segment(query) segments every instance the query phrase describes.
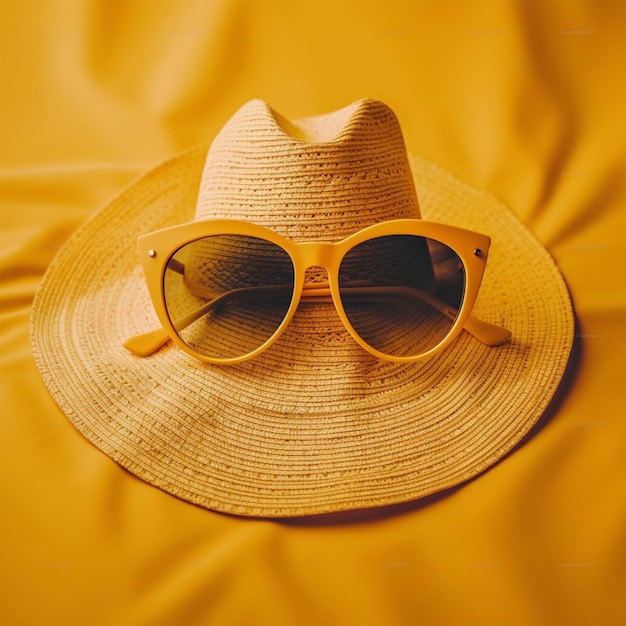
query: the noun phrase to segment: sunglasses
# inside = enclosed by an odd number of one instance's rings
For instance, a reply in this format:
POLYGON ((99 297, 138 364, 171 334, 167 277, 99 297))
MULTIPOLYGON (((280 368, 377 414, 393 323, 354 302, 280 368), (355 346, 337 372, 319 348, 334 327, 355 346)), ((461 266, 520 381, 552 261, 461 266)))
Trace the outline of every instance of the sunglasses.
POLYGON ((464 329, 486 345, 496 346, 510 339, 510 331, 469 316, 482 280, 490 244, 488 236, 449 225, 418 219, 393 220, 370 226, 338 242, 294 242, 266 228, 247 222, 222 219, 194 222, 163 229, 138 238, 138 248, 148 288, 162 328, 132 338, 123 345, 135 355, 148 356, 170 340, 192 356, 206 362, 222 364, 235 363, 257 356, 280 336, 301 304, 332 302, 349 335, 369 353, 388 361, 409 362, 425 359, 445 349, 464 329))

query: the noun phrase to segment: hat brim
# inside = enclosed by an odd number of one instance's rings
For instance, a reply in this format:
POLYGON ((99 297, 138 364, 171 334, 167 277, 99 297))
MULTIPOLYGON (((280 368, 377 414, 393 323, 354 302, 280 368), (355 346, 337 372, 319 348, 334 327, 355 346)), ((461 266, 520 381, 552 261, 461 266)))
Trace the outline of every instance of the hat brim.
POLYGON ((574 315, 565 282, 547 250, 508 208, 490 194, 474 189, 425 159, 410 158, 423 217, 482 232, 493 237, 490 258, 474 312, 478 318, 510 329, 513 340, 499 347, 486 347, 465 333, 439 356, 422 363, 402 364, 379 361, 360 348, 345 331, 331 306, 305 307, 273 346, 255 359, 233 366, 215 366, 197 362, 171 344, 146 359, 133 356, 122 345, 129 338, 158 326, 137 258, 136 239, 141 234, 193 219, 197 193, 208 147, 199 145, 143 175, 78 230, 54 259, 37 294, 32 314, 31 335, 36 363, 50 393, 77 429, 98 448, 138 477, 183 499, 214 510, 241 515, 277 517, 308 515, 388 505, 412 500, 459 485, 490 467, 517 445, 544 413, 565 372, 573 341, 574 315))

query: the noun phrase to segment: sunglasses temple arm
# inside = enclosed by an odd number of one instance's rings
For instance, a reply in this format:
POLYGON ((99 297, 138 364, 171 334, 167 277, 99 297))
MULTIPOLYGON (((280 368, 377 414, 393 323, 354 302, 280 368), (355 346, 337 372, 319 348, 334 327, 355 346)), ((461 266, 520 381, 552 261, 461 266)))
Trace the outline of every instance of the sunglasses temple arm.
POLYGON ((123 345, 128 350, 136 356, 145 357, 149 356, 169 341, 170 337, 167 331, 162 327, 151 331, 135 336, 126 341, 123 345))
POLYGON ((512 333, 508 329, 489 323, 483 321, 475 317, 469 317, 464 324, 463 329, 487 346, 498 346, 503 344, 510 340, 512 333))
MULTIPOLYGON (((208 301, 200 308, 174 321, 173 325, 176 331, 181 331, 202 317, 234 297, 247 299, 256 298, 261 294, 267 296, 283 295, 291 292, 292 288, 288 285, 279 286, 265 286, 241 288, 223 293, 208 301)), ((131 338, 124 343, 124 347, 137 356, 145 357, 150 355, 164 345, 171 339, 167 330, 162 327, 131 338)))
MULTIPOLYGON (((486 322, 474 317, 468 317, 463 326, 464 330, 486 345, 491 346, 498 346, 508 341, 511 336, 511 332, 505 328, 486 322)), ((425 302, 453 321, 457 319, 458 310, 424 291, 414 288, 404 288, 400 287, 400 289, 404 289, 425 302)))
MULTIPOLYGON (((416 298, 423 301, 453 321, 458 317, 458 310, 426 292, 417 288, 398 286, 377 286, 373 287, 349 287, 341 289, 342 295, 359 298, 367 297, 375 299, 379 299, 384 296, 403 295, 416 298)), ((463 328, 481 342, 489 346, 501 345, 510 339, 511 335, 510 331, 499 326, 485 322, 474 317, 469 317, 464 324, 463 328)))

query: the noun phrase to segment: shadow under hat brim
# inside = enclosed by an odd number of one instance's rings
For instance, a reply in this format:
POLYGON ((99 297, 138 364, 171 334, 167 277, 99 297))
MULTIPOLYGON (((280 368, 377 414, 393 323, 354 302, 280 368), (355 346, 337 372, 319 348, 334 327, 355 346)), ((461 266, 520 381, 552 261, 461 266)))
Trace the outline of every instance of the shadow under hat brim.
POLYGON ((487 233, 493 238, 490 256, 474 315, 512 331, 511 342, 491 349, 465 333, 440 355, 423 363, 401 364, 379 361, 360 348, 345 331, 331 305, 301 307, 286 332, 263 355, 235 366, 214 366, 195 361, 170 343, 149 358, 134 357, 123 346, 124 340, 158 326, 135 251, 138 235, 192 220, 208 145, 186 151, 142 176, 77 231, 52 262, 34 302, 30 333, 37 365, 50 393, 76 428, 91 442, 138 477, 181 498, 217 511, 249 516, 290 517, 380 506, 409 501, 459 485, 493 465, 519 443, 543 414, 563 376, 573 342, 574 320, 570 298, 559 270, 545 248, 505 205, 489 194, 469 187, 435 164, 413 157, 411 163, 423 217, 487 233))

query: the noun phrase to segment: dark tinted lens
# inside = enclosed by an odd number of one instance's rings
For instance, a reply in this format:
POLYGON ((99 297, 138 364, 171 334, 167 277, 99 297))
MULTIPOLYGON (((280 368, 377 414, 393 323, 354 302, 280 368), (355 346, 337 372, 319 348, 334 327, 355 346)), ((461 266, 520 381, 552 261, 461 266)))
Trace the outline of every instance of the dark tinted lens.
POLYGON ((293 264, 287 252, 273 243, 253 237, 238 235, 215 235, 192 242, 180 248, 169 260, 164 278, 164 295, 168 315, 182 340, 198 353, 213 358, 234 358, 248 354, 264 344, 275 332, 285 317, 292 299, 294 282, 293 264))
POLYGON ((387 355, 399 357, 420 355, 436 346, 447 336, 460 309, 464 294, 465 276, 461 260, 453 250, 441 243, 427 238, 408 235, 394 235, 372 239, 355 246, 345 256, 340 266, 339 280, 342 302, 347 316, 354 329, 370 346, 387 355))

